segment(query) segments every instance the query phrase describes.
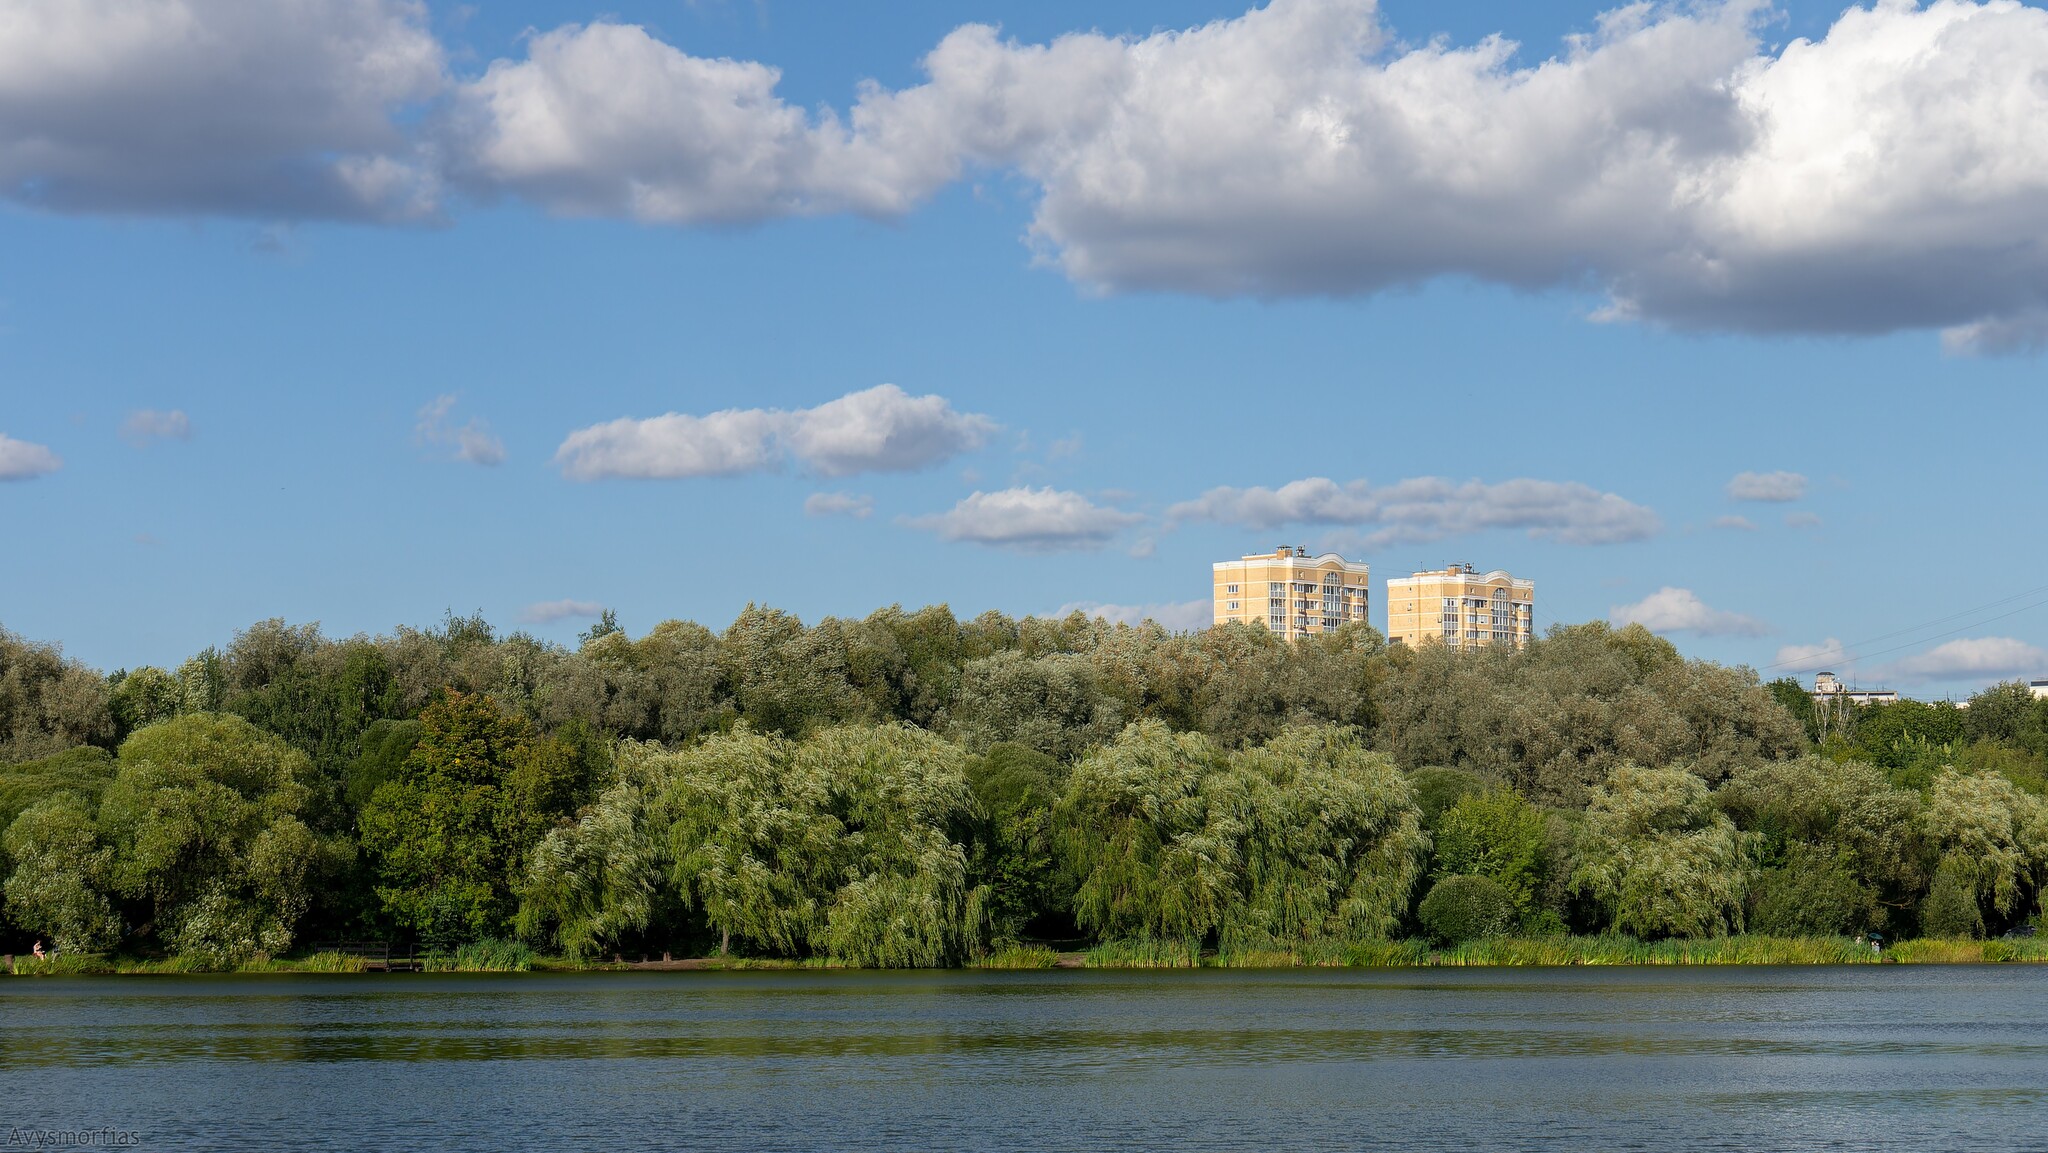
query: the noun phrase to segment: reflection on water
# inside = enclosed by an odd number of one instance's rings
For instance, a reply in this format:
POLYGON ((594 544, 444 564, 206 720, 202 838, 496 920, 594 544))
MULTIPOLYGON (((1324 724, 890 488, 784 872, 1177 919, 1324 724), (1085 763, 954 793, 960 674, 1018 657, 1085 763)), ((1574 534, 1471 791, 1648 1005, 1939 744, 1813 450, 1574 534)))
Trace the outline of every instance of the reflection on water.
POLYGON ((11 980, 0 986, 0 1129, 113 1127, 142 1133, 146 1147, 277 1148, 1068 1148, 1100 1144, 1169 1148, 2040 1149, 2048 1100, 2048 968, 1901 968, 1195 972, 613 974, 11 980))

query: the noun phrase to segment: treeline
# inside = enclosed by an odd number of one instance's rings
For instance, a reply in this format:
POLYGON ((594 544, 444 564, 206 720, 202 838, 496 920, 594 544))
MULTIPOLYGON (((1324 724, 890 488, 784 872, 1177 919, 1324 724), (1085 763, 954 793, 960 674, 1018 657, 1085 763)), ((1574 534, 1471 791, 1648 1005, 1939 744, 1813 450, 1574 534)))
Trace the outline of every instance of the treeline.
POLYGON ((1232 948, 1318 948, 1383 937, 1618 932, 1649 938, 1738 933, 1986 936, 2026 923, 2048 878, 2048 706, 2017 684, 1985 690, 1966 709, 1915 704, 1817 712, 1800 686, 1693 660, 1641 628, 1559 627, 1523 651, 1390 648, 1364 625, 1289 645, 1243 625, 1182 634, 1086 619, 956 618, 943 606, 807 625, 782 611, 751 607, 723 632, 671 621, 634 640, 607 617, 570 649, 453 615, 437 628, 331 641, 315 627, 265 621, 179 665, 102 674, 0 631, 0 911, 11 950, 39 937, 70 951, 167 952, 222 966, 341 935, 455 943, 511 935, 568 955, 725 952, 896 965, 950 964, 1017 940, 1147 940, 1232 948))

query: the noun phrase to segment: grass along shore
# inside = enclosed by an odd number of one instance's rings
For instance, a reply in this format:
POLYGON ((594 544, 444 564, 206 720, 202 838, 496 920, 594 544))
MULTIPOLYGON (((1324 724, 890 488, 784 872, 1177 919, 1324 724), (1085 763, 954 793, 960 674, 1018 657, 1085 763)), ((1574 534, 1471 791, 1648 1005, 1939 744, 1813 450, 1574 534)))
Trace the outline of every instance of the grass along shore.
MULTIPOLYGON (((1976 964, 2048 962, 2048 938, 1973 940, 1913 939, 1889 945, 1878 955, 1866 944, 1845 938, 1790 938, 1747 936, 1647 942, 1621 936, 1492 938, 1440 949, 1418 939, 1358 942, 1307 949, 1200 950, 1181 942, 1123 941, 1105 943, 1081 952, 1062 953, 1042 945, 1016 945, 968 962, 962 967, 985 970, 1226 968, 1230 969, 1638 966, 1738 965, 1976 964)), ((830 958, 783 959, 717 956, 654 964, 542 956, 516 942, 486 941, 427 957, 427 973, 643 971, 650 968, 735 971, 855 968, 830 958)), ((15 955, 11 972, 15 976, 167 975, 229 972, 243 974, 347 974, 368 972, 364 959, 331 951, 291 957, 260 958, 226 969, 184 957, 152 958, 70 955, 39 961, 29 956, 15 955)))

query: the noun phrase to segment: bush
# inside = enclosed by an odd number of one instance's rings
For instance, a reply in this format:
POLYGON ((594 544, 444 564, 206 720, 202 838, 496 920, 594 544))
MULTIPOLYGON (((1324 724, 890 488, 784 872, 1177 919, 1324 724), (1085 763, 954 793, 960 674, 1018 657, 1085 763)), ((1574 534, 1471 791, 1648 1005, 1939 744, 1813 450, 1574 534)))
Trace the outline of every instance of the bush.
POLYGON ((1970 870, 1954 859, 1943 860, 1922 910, 1922 931, 1924 936, 1957 939, 1979 939, 1985 936, 1985 925, 1970 870))
POLYGON ((1881 918, 1875 891, 1859 882, 1842 856, 1829 850, 1805 846, 1794 847, 1782 866, 1763 871, 1751 891, 1752 907, 1747 927, 1753 933, 1780 937, 1854 935, 1879 925, 1881 918))
POLYGON ((1470 940, 1504 934, 1516 923, 1517 910, 1513 895, 1498 882, 1488 877, 1461 875, 1446 878, 1435 885, 1421 904, 1419 914, 1423 928, 1432 941, 1440 945, 1454 945, 1470 940))

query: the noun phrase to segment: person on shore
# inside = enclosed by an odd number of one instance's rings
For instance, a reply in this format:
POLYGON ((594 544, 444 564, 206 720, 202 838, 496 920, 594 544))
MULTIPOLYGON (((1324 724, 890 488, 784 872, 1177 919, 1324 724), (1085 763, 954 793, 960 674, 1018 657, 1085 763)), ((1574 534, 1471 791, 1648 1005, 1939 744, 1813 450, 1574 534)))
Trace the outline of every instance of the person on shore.
POLYGON ((46 959, 46 956, 42 941, 39 939, 34 942, 32 951, 34 956, 39 962, 46 959))

